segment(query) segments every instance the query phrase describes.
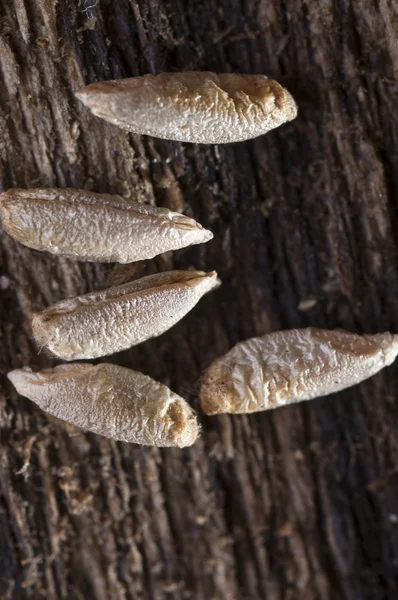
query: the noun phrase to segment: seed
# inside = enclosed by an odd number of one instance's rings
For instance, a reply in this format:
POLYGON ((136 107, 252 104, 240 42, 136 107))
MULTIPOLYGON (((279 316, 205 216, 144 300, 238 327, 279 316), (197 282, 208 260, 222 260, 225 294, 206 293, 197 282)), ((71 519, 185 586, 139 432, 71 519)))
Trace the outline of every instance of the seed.
POLYGON ((290 93, 279 84, 263 75, 217 74, 210 72, 184 72, 180 73, 164 73, 114 81, 109 81, 94 83, 78 91, 76 95, 95 115, 131 132, 172 140, 196 143, 212 143, 216 144, 241 141, 257 137, 296 117, 297 107, 290 93))
POLYGON ((126 368, 111 364, 92 365, 87 363, 65 364, 36 373, 27 367, 10 372, 8 376, 18 392, 36 403, 41 409, 58 418, 84 429, 112 439, 146 445, 183 447, 192 445, 196 440, 199 430, 196 417, 187 402, 164 385, 143 374, 126 368))
POLYGON ((127 263, 150 258, 167 251, 208 241, 214 236, 194 220, 183 215, 164 208, 158 208, 142 204, 128 202, 121 197, 81 190, 67 189, 38 188, 29 190, 11 189, 0 196, 0 212, 5 231, 21 243, 37 250, 44 250, 78 260, 90 261, 127 263))
POLYGON ((46 309, 34 317, 32 323, 33 334, 38 343, 62 359, 69 360, 95 358, 123 350, 163 333, 185 316, 197 303, 204 294, 220 284, 215 272, 205 273, 201 271, 170 271, 149 276, 98 292, 93 292, 71 299, 64 300, 46 309))
POLYGON ((356 384, 370 377, 386 366, 390 365, 398 355, 398 335, 387 333, 361 336, 341 330, 324 330, 316 328, 307 328, 273 333, 257 338, 250 339, 238 344, 223 357, 215 361, 204 374, 200 396, 202 409, 208 414, 227 413, 247 413, 275 408, 283 405, 310 399, 336 392, 356 384))

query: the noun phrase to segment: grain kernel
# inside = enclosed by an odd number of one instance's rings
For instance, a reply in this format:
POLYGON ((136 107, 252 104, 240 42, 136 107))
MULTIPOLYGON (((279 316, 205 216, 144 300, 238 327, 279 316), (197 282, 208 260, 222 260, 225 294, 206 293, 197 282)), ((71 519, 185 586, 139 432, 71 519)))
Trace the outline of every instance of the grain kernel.
POLYGON ((47 188, 27 189, 11 189, 0 196, 0 212, 5 231, 17 240, 28 247, 78 260, 90 261, 127 263, 151 258, 164 252, 209 241, 214 236, 194 220, 183 215, 164 208, 158 208, 143 204, 131 203, 116 195, 100 194, 83 190, 47 188))
POLYGON ((386 366, 390 365, 398 355, 398 335, 387 333, 361 336, 341 330, 324 330, 316 328, 307 328, 268 334, 262 337, 250 339, 238 344, 223 357, 216 360, 204 374, 200 396, 202 409, 208 414, 227 413, 247 413, 275 408, 279 406, 310 399, 336 392, 356 384, 370 377, 386 366))
POLYGON ((55 355, 65 360, 91 359, 121 351, 165 332, 187 314, 197 303, 204 294, 220 284, 215 272, 205 273, 201 271, 170 271, 141 278, 129 283, 59 302, 33 317, 32 326, 35 339, 41 346, 46 347, 55 355))
POLYGON ((263 75, 217 74, 210 72, 183 72, 181 73, 164 73, 121 80, 94 83, 78 91, 76 95, 95 115, 131 132, 172 140, 196 143, 212 143, 216 144, 241 141, 257 137, 296 117, 297 107, 291 95, 278 83, 263 75))
POLYGON ((174 446, 183 447, 192 445, 196 440, 199 430, 195 414, 184 399, 174 393, 164 385, 139 372, 112 364, 93 365, 86 363, 67 364, 35 373, 27 367, 10 372, 8 376, 18 392, 36 403, 41 409, 62 420, 84 429, 115 440, 162 447, 174 446))

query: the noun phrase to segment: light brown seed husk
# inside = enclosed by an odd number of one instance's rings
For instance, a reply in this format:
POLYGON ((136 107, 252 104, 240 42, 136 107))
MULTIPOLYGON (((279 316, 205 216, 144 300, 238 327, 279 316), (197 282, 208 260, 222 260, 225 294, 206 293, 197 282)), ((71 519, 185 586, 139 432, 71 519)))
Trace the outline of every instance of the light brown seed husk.
POLYGON ((10 372, 8 376, 18 392, 33 401, 43 410, 56 417, 81 428, 112 439, 141 444, 167 447, 172 446, 183 447, 192 445, 197 438, 199 430, 196 417, 186 401, 162 384, 141 373, 120 366, 109 364, 90 365, 86 362, 59 366, 36 373, 27 367, 10 372))
POLYGON ((336 392, 356 384, 370 377, 393 362, 398 354, 398 335, 387 333, 361 336, 341 330, 324 330, 316 328, 306 328, 268 334, 262 337, 250 339, 238 344, 224 356, 215 361, 203 375, 200 396, 202 409, 208 414, 227 413, 247 413, 275 408, 279 406, 310 399, 336 392))
POLYGON ((212 143, 216 144, 241 141, 257 137, 296 117, 297 107, 290 93, 279 84, 263 75, 219 74, 208 72, 184 72, 180 73, 163 73, 156 75, 148 75, 121 80, 92 83, 75 94, 95 115, 131 132, 172 140, 196 143, 212 143))
POLYGON ((203 295, 220 284, 215 272, 206 273, 202 271, 170 271, 149 276, 118 286, 59 302, 33 317, 32 326, 34 336, 39 345, 47 348, 55 355, 65 360, 91 359, 111 354, 128 348, 165 332, 182 318, 193 308, 203 295))
POLYGON ((127 263, 151 258, 164 252, 209 241, 214 236, 193 219, 167 209, 129 202, 117 195, 101 194, 83 190, 48 188, 27 189, 11 189, 0 196, 0 213, 5 231, 22 244, 35 249, 78 260, 90 261, 127 263))

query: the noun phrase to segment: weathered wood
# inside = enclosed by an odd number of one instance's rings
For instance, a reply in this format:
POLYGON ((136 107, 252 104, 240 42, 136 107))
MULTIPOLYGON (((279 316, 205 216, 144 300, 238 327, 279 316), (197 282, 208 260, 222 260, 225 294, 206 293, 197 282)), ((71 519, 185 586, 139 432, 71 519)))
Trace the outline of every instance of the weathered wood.
MULTIPOLYGON (((200 372, 239 340, 282 328, 305 326, 341 327, 358 332, 398 331, 397 197, 398 99, 398 11, 395 2, 233 0, 0 0, 0 187, 67 186, 119 194, 184 211, 215 232, 214 240, 138 266, 142 273, 171 268, 217 269, 224 285, 206 298, 181 322, 163 336, 109 359, 161 380, 197 407, 200 372), (92 116, 74 97, 75 90, 91 81, 164 71, 191 69, 264 73, 285 84, 299 102, 299 118, 263 137, 246 143, 216 147, 181 144, 130 135, 92 116), (305 312, 297 306, 310 298, 318 302, 305 312)), ((397 364, 363 384, 332 397, 253 416, 200 417, 203 429, 200 441, 190 449, 149 449, 106 440, 70 429, 16 394, 4 376, 8 370, 28 364, 36 369, 57 363, 34 347, 29 326, 32 313, 60 299, 104 286, 109 277, 124 278, 123 267, 112 275, 110 266, 76 263, 22 247, 3 234, 2 245, 0 366, 3 386, 0 408, 1 429, 0 598, 201 600, 390 599, 398 597, 397 364)))

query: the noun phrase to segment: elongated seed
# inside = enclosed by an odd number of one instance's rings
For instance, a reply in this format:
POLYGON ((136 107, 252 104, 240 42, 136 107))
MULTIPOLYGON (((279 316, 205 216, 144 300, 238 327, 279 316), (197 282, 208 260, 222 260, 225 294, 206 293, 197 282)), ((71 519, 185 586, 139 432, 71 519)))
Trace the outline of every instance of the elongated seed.
POLYGON ((220 284, 215 272, 205 273, 201 271, 171 271, 149 276, 118 286, 59 302, 36 315, 32 322, 33 334, 38 343, 59 357, 68 360, 95 358, 123 350, 159 335, 174 325, 192 309, 204 294, 220 284))
POLYGON ((116 195, 100 194, 83 190, 47 188, 28 189, 11 189, 0 196, 0 212, 5 231, 24 245, 39 250, 44 250, 78 260, 90 261, 127 263, 150 258, 167 251, 208 241, 214 236, 193 219, 164 208, 158 208, 143 204, 131 203, 116 195))
POLYGON ((59 366, 36 373, 27 367, 10 372, 8 376, 18 392, 36 403, 41 409, 58 418, 89 431, 117 440, 147 445, 184 447, 192 445, 196 440, 199 430, 195 414, 185 400, 160 383, 141 373, 112 364, 100 364, 95 366, 87 363, 78 363, 59 366))
POLYGON ((393 362, 398 354, 398 335, 387 333, 361 336, 341 330, 325 330, 314 328, 292 330, 278 332, 247 340, 237 345, 223 357, 215 361, 204 374, 200 395, 202 408, 207 414, 226 413, 247 413, 275 408, 283 405, 310 399, 336 392, 365 380, 393 362))
POLYGON ((297 107, 291 95, 278 83, 262 75, 220 74, 209 72, 183 72, 181 73, 164 73, 114 81, 93 83, 77 92, 76 96, 96 115, 122 128, 135 133, 173 140, 197 143, 223 143, 247 140, 262 135, 297 116, 297 107))

